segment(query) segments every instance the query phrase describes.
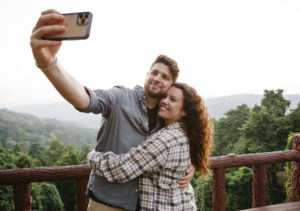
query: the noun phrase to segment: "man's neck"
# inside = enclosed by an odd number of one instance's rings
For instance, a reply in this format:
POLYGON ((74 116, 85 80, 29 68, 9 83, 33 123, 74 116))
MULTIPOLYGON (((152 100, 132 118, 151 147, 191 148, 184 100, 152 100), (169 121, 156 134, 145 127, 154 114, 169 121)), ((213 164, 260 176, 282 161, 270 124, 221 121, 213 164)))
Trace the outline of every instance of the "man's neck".
POLYGON ((149 96, 146 96, 146 104, 148 109, 151 109, 155 108, 158 103, 159 99, 158 98, 154 98, 149 96))

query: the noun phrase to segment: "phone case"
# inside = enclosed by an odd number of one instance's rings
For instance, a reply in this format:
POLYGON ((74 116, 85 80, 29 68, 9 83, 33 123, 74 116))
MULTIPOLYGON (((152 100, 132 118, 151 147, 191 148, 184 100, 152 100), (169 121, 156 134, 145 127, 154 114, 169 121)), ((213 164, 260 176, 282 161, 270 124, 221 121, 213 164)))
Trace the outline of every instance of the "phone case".
POLYGON ((62 23, 66 26, 66 30, 64 33, 56 35, 43 37, 45 38, 43 39, 54 40, 73 40, 86 39, 89 37, 92 20, 92 13, 90 12, 81 12, 77 13, 70 13, 62 14, 65 18, 64 23, 62 23))

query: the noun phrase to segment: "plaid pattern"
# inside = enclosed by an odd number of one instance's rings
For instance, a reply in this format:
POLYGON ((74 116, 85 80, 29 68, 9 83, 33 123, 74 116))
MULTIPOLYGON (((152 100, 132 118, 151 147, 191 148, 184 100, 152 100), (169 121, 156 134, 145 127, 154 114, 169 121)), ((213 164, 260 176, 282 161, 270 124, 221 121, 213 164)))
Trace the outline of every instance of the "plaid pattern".
POLYGON ((96 171, 98 175, 103 176, 109 181, 125 182, 139 176, 139 206, 140 210, 161 210, 165 211, 172 210, 196 210, 194 194, 193 189, 191 185, 182 190, 176 182, 184 176, 187 169, 191 162, 190 158, 188 140, 184 132, 180 123, 174 123, 164 128, 150 136, 139 146, 130 149, 127 154, 117 155, 111 152, 92 152, 88 162, 89 166, 96 171))

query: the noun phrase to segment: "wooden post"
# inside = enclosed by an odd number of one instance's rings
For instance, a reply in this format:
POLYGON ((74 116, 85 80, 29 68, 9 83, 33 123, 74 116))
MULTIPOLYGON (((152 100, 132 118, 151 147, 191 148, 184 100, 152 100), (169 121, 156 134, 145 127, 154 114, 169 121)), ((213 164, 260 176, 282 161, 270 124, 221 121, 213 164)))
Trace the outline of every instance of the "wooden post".
POLYGON ((217 169, 213 169, 213 179, 212 184, 213 182, 212 206, 212 210, 215 211, 225 211, 226 203, 225 205, 226 199, 226 194, 225 183, 226 177, 225 179, 226 168, 215 168, 217 169))
MULTIPOLYGON (((300 201, 300 162, 292 161, 291 170, 291 185, 290 189, 291 191, 291 195, 290 197, 292 202, 300 201)), ((293 136, 293 150, 299 151, 297 152, 300 153, 300 134, 297 134, 293 136)))
POLYGON ((87 196, 86 195, 87 186, 88 182, 88 179, 82 179, 80 180, 76 180, 76 201, 77 211, 86 211, 87 209, 88 204, 89 200, 87 196))
POLYGON ((15 211, 30 211, 31 209, 31 204, 30 187, 30 183, 26 183, 28 184, 23 184, 15 185, 13 186, 14 194, 14 199, 15 211))
POLYGON ((253 208, 257 207, 261 207, 266 205, 266 200, 267 182, 267 170, 266 165, 262 164, 264 165, 257 165, 253 166, 253 173, 252 192, 252 206, 253 208))

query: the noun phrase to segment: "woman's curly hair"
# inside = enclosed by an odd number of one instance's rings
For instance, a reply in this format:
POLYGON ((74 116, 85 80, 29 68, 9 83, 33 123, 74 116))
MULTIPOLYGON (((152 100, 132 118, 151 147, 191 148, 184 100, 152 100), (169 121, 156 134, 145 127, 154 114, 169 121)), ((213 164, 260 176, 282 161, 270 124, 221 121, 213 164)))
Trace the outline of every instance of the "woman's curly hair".
POLYGON ((186 114, 182 119, 184 129, 189 141, 191 161, 195 168, 197 172, 203 175, 207 173, 209 166, 208 158, 210 157, 212 149, 212 144, 213 140, 212 137, 213 129, 213 125, 206 107, 202 99, 198 94, 196 90, 190 86, 184 83, 176 83, 171 85, 181 90, 182 90, 184 99, 183 102, 183 109, 186 114))

